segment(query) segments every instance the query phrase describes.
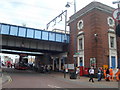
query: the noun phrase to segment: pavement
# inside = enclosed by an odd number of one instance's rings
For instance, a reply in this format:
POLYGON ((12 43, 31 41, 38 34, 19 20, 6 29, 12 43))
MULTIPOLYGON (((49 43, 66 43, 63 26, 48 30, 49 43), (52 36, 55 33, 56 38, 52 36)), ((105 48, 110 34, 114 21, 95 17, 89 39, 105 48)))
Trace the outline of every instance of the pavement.
POLYGON ((0 67, 0 77, 2 85, 8 82, 8 80, 9 82, 11 78, 6 72, 2 72, 2 69, 0 67))
POLYGON ((94 78, 94 82, 95 83, 89 82, 89 77, 85 76, 80 76, 80 78, 74 79, 70 79, 70 75, 69 74, 65 74, 60 72, 55 72, 57 73, 52 73, 50 76, 54 77, 58 79, 64 80, 67 81, 65 80, 70 81, 71 81, 77 84, 78 84, 78 83, 82 85, 83 84, 84 85, 85 84, 89 86, 92 86, 94 88, 118 88, 119 87, 120 89, 120 82, 115 81, 117 80, 110 81, 110 82, 105 80, 104 78, 100 81, 98 82, 97 78, 94 78))
MULTIPOLYGON (((87 84, 85 85, 91 86, 95 88, 118 88, 120 84, 120 82, 119 84, 116 80, 108 82, 109 81, 105 81, 103 78, 99 83, 97 80, 97 78, 94 78, 95 83, 94 81, 94 83, 88 81, 89 79, 89 77, 84 76, 80 76, 80 78, 74 79, 70 79, 70 75, 69 74, 65 74, 61 72, 53 72, 49 73, 45 73, 47 74, 51 75, 50 76, 60 80, 69 81, 67 82, 72 81, 74 83, 78 84, 78 83, 82 85, 83 84, 87 84)), ((11 78, 7 73, 3 72, 3 73, 0 71, 2 73, 1 78, 2 76, 2 85, 10 81, 11 80, 13 80, 11 78)))

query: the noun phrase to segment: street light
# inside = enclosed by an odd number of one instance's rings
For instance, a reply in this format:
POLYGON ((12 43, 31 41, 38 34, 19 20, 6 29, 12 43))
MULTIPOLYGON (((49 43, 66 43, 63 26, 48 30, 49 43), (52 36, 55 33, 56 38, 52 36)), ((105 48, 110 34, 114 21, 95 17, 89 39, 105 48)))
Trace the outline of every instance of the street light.
POLYGON ((120 3, 120 1, 115 1, 111 3, 114 3, 112 4, 120 3))
MULTIPOLYGON (((70 2, 66 2, 68 3, 64 6, 68 8, 70 7, 70 3, 72 5, 74 5, 74 15, 76 12, 76 0, 74 0, 74 4, 73 4, 70 2)), ((76 59, 73 55, 74 61, 74 76, 76 73, 76 59)), ((76 52, 76 45, 77 41, 76 40, 76 35, 75 37, 74 40, 75 38, 74 43, 74 55, 76 52)), ((74 33, 76 33, 76 24, 75 22, 74 29, 74 33)), ((76 18, 75 17, 75 19, 76 19, 76 18)))
MULTIPOLYGON (((72 6, 73 4, 70 2, 66 2, 68 3, 64 6, 68 8, 69 8, 71 3, 72 6)), ((74 0, 74 9, 74 13, 76 13, 76 0, 74 0)))

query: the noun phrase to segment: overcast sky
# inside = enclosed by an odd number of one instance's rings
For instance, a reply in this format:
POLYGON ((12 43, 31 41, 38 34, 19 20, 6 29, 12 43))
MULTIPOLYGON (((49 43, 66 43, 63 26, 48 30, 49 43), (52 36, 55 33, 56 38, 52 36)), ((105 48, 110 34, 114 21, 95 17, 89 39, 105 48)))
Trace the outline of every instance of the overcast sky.
MULTIPOLYGON (((1 23, 5 23, 17 25, 22 25, 23 23, 26 24, 27 27, 29 27, 41 29, 46 29, 46 24, 61 13, 62 13, 62 10, 66 10, 65 5, 68 2, 74 2, 74 0, 0 0, 0 21, 1 23)), ((76 9, 77 11, 81 9, 91 2, 95 0, 76 0, 76 9)), ((96 0, 97 1, 112 7, 117 8, 117 6, 116 4, 112 4, 113 0, 96 0)), ((55 28, 59 28, 64 29, 64 26, 62 26, 64 23, 64 21, 55 24, 57 25, 53 27, 53 25, 50 26, 50 29, 55 28)), ((68 17, 70 17, 74 12, 74 5, 70 5, 72 6, 68 9, 68 17)))

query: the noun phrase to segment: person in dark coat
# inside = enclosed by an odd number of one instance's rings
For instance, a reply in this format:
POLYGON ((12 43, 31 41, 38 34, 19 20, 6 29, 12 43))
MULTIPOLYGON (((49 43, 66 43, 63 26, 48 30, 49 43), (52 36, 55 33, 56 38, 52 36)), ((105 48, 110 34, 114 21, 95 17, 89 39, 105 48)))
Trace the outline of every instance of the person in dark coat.
POLYGON ((109 67, 106 71, 106 81, 110 81, 110 74, 109 67))
POLYGON ((101 81, 102 77, 102 69, 100 68, 98 68, 98 81, 101 81))

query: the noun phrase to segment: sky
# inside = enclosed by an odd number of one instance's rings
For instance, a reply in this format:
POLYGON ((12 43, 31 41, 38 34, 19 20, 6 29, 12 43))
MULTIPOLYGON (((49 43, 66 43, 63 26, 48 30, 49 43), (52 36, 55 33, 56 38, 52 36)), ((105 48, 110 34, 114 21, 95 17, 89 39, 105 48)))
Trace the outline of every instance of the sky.
MULTIPOLYGON (((73 4, 74 0, 0 0, 0 23, 6 23, 16 25, 20 25, 21 27, 24 23, 28 27, 39 29, 46 29, 46 25, 52 20, 57 16, 62 13, 62 11, 66 10, 67 9, 68 14, 67 15, 67 20, 73 13, 74 15, 74 6, 73 4), (70 2, 71 7, 69 8, 67 8, 65 6, 67 2, 70 2)), ((117 6, 116 4, 112 4, 113 0, 76 0, 76 11, 78 11, 93 1, 97 1, 112 7, 117 8, 117 6)), ((52 22, 49 27, 49 30, 51 30, 55 28, 62 29, 64 29, 64 16, 62 16, 62 21, 58 23, 58 21, 54 27, 54 23, 56 22, 52 22)))

